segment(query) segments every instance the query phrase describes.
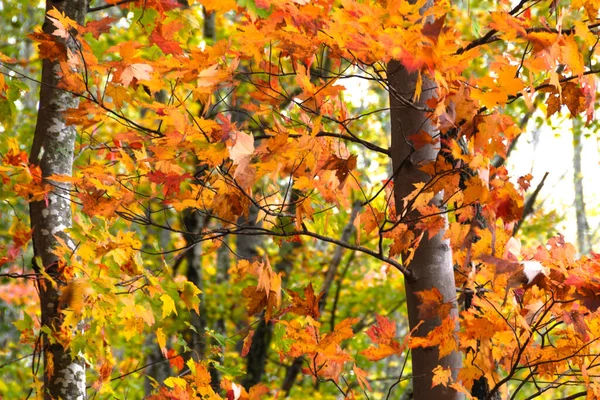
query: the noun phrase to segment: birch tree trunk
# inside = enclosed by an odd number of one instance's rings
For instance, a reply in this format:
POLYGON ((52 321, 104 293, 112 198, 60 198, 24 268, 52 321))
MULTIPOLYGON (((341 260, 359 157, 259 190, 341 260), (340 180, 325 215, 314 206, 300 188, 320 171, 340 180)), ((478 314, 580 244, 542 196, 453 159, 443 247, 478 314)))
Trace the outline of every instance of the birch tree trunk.
MULTIPOLYGON (((58 309, 61 292, 69 282, 61 270, 62 261, 53 253, 58 236, 74 249, 75 246, 65 231, 72 223, 69 185, 51 181, 47 178, 52 175, 72 175, 72 170, 76 132, 75 127, 66 125, 64 111, 79 106, 77 97, 63 90, 57 88, 60 78, 60 67, 57 62, 44 59, 42 69, 39 108, 29 163, 40 167, 44 181, 51 184, 53 188, 45 200, 32 202, 30 206, 30 214, 35 258, 33 264, 36 272, 45 274, 38 281, 38 287, 41 310, 41 325, 50 331, 42 335, 41 349, 44 362, 44 399, 84 399, 86 395, 86 386, 84 362, 51 336, 60 332, 63 315, 58 309)), ((70 18, 82 24, 87 10, 87 0, 65 0, 61 1, 46 1, 46 11, 56 8, 70 18)), ((44 33, 52 34, 55 28, 47 17, 43 26, 44 33)), ((75 40, 72 36, 66 41, 57 38, 57 46, 63 45, 72 48, 75 40)))
MULTIPOLYGON (((440 148, 433 145, 426 145, 415 152, 409 138, 420 131, 424 131, 431 135, 435 135, 434 127, 430 124, 425 113, 414 108, 405 106, 406 102, 401 101, 401 97, 409 101, 413 98, 417 79, 417 74, 409 74, 399 61, 391 61, 387 67, 387 74, 390 94, 391 140, 391 156, 393 165, 395 190, 394 194, 397 212, 400 213, 404 198, 415 189, 414 183, 427 182, 432 178, 419 169, 422 163, 436 158, 440 148)), ((418 306, 419 302, 415 292, 437 288, 443 296, 444 301, 453 303, 453 314, 457 315, 456 293, 451 250, 448 241, 444 239, 445 229, 442 229, 436 236, 429 240, 425 234, 409 266, 414 278, 405 280, 409 325, 411 330, 420 322, 418 306)), ((416 400, 427 399, 457 399, 462 397, 456 392, 441 385, 432 388, 432 370, 440 364, 445 368, 450 367, 456 376, 461 364, 460 353, 453 353, 438 361, 438 348, 412 349, 412 365, 414 396, 416 400)), ((425 107, 425 102, 435 94, 435 84, 423 75, 423 89, 417 106, 425 107)), ((440 324, 439 318, 426 319, 416 332, 416 336, 424 336, 440 324)), ((441 194, 433 198, 432 202, 440 204, 441 194)))

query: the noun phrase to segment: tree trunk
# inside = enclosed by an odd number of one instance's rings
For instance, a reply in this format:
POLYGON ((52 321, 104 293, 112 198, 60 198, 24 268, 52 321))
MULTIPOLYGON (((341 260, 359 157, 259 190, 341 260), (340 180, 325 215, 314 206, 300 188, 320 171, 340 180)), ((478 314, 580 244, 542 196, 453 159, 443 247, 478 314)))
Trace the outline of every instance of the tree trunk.
POLYGON ((578 249, 580 254, 587 254, 590 249, 589 227, 587 219, 582 178, 581 153, 583 149, 581 141, 582 134, 581 130, 582 126, 582 121, 578 118, 574 118, 572 127, 573 135, 573 147, 574 151, 573 164, 574 174, 573 178, 574 184, 575 198, 574 202, 576 215, 577 241, 578 249))
MULTIPOLYGON (((69 281, 63 274, 61 269, 63 262, 53 252, 59 237, 74 249, 75 245, 65 231, 72 223, 69 184, 48 181, 50 175, 71 175, 73 162, 76 130, 73 126, 66 126, 64 113, 67 109, 78 107, 78 97, 57 88, 61 72, 57 61, 43 60, 38 116, 29 163, 40 167, 43 179, 52 185, 53 189, 44 200, 30 203, 30 210, 34 255, 34 269, 52 279, 39 277, 38 284, 41 309, 41 325, 51 332, 42 334, 42 348, 44 363, 44 399, 82 399, 86 397, 85 369, 84 362, 51 336, 55 333, 59 334, 63 317, 59 309, 61 291, 69 281)), ((70 18, 82 24, 87 10, 87 0, 68 0, 64 1, 47 1, 46 11, 56 8, 70 18)), ((47 17, 43 26, 44 33, 52 34, 55 28, 47 17)), ((72 37, 63 43, 74 49, 76 39, 72 37)))
MULTIPOLYGON (((394 193, 396 206, 399 214, 404 198, 413 191, 416 183, 429 181, 431 177, 419 170, 421 163, 436 159, 439 148, 433 145, 427 145, 415 152, 408 138, 420 131, 424 131, 431 135, 435 135, 434 128, 429 122, 425 113, 403 105, 400 96, 410 101, 413 97, 416 85, 417 75, 408 73, 398 61, 392 61, 387 65, 391 112, 391 155, 394 173, 395 189, 394 193)), ((409 324, 411 329, 420 322, 418 307, 419 303, 415 293, 424 290, 437 288, 443 296, 445 302, 452 302, 454 316, 457 312, 455 284, 451 251, 448 241, 444 239, 445 230, 443 230, 430 240, 425 234, 416 252, 410 266, 414 279, 405 281, 409 324)), ((460 353, 453 353, 438 361, 438 348, 419 348, 412 351, 412 363, 414 399, 456 399, 461 397, 457 392, 441 385, 432 388, 432 370, 440 364, 445 368, 450 367, 455 376, 461 364, 460 353)), ((423 75, 423 88, 418 106, 425 107, 425 102, 435 94, 435 84, 423 75)), ((416 336, 425 336, 441 322, 437 318, 426 320, 416 332, 416 336)), ((437 195, 432 201, 439 204, 441 195, 437 195)))
MULTIPOLYGON (((193 283, 203 292, 198 295, 200 298, 200 307, 205 308, 204 297, 204 283, 202 271, 202 250, 201 245, 198 241, 199 235, 203 228, 203 223, 201 215, 194 211, 187 209, 185 213, 183 220, 186 232, 189 232, 184 235, 188 249, 185 254, 187 265, 186 277, 188 281, 193 283)), ((195 329, 190 329, 189 334, 188 345, 191 350, 190 357, 197 361, 204 359, 206 355, 206 339, 205 332, 207 325, 207 317, 203 309, 199 314, 192 310, 191 311, 190 325, 195 329)))

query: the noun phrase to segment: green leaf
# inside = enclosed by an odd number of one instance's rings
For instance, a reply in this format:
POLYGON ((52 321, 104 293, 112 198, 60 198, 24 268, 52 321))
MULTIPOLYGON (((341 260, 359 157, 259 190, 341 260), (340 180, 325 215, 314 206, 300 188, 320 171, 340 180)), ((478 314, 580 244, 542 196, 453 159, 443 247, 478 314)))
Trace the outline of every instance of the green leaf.
POLYGON ((245 372, 238 366, 226 367, 222 365, 215 361, 211 362, 215 369, 230 377, 234 377, 241 376, 245 375, 245 372))

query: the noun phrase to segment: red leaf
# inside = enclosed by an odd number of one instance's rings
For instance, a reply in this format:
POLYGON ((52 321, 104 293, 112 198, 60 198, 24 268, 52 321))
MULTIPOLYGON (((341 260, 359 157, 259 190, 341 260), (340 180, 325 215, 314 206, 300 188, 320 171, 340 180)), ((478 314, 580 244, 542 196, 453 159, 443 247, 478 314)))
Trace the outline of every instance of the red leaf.
POLYGON ((116 18, 110 17, 106 17, 102 19, 97 21, 89 21, 84 27, 83 31, 89 33, 97 40, 101 34, 109 31, 113 22, 118 20, 116 18))
POLYGON ((161 171, 152 171, 147 174, 148 178, 151 182, 163 185, 163 193, 166 197, 169 194, 175 194, 179 193, 181 182, 191 177, 190 173, 186 173, 182 175, 172 174, 166 174, 161 171))
POLYGON ((162 50, 165 55, 171 54, 176 55, 183 55, 183 50, 176 41, 166 39, 162 34, 161 25, 158 25, 152 33, 150 37, 150 41, 158 46, 162 50))
POLYGON ((169 360, 170 365, 180 370, 182 370, 184 366, 184 360, 180 355, 176 355, 175 349, 171 349, 167 351, 167 356, 169 360))

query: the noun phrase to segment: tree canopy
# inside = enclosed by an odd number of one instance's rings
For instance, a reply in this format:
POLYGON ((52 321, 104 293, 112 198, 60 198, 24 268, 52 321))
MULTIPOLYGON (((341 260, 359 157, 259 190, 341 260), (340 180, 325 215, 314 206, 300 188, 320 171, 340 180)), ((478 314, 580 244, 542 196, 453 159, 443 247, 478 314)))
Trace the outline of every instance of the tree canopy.
POLYGON ((540 177, 512 175, 505 162, 529 123, 542 125, 561 114, 595 128, 600 7, 595 0, 512 1, 298 0, 165 0, 47 1, 45 9, 25 0, 0 1, 0 14, 6 23, 0 30, 0 339, 0 397, 13 398, 147 398, 151 399, 304 397, 317 398, 412 398, 425 398, 417 380, 426 374, 425 387, 448 398, 595 398, 599 396, 600 258, 597 253, 581 254, 555 230, 553 218, 535 207, 540 177), (415 360, 432 356, 423 373, 415 360), (536 216, 536 229, 525 229, 531 216, 536 216))

